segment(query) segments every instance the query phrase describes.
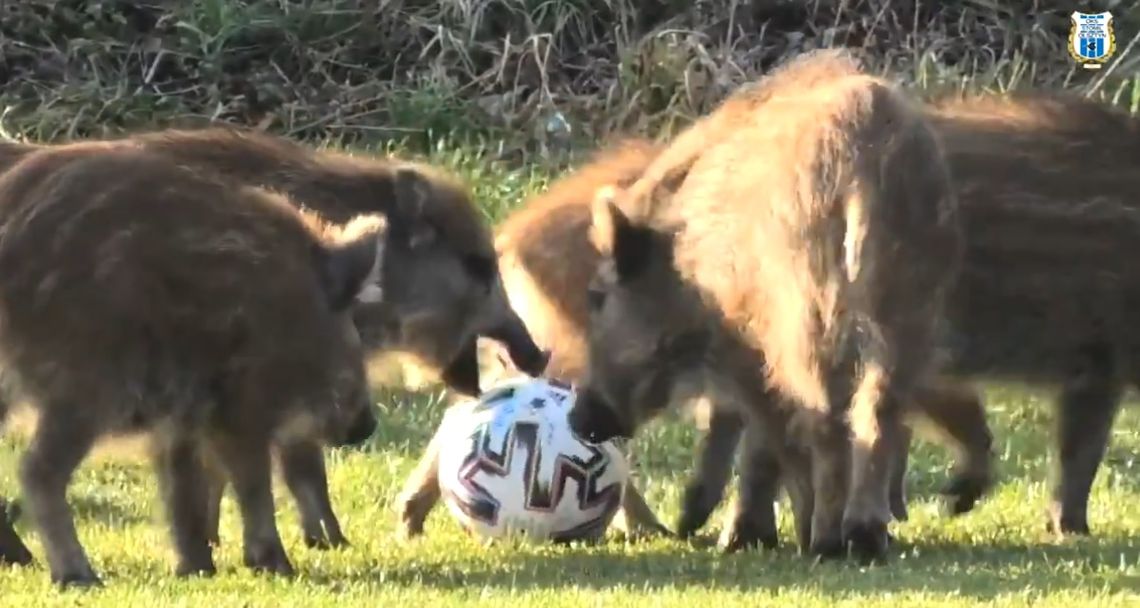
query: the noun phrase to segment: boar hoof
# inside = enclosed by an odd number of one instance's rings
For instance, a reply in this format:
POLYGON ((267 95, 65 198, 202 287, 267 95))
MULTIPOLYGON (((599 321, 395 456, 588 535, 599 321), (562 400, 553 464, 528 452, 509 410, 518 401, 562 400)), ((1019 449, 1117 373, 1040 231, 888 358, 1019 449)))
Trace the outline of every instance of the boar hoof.
POLYGON ((686 489, 682 505, 682 512, 677 524, 677 535, 683 539, 690 537, 706 524, 718 501, 710 499, 711 492, 702 484, 693 484, 686 489))
POLYGON ((246 553, 245 560, 246 566, 257 572, 263 572, 286 576, 293 576, 295 572, 282 546, 278 545, 260 547, 246 553))
POLYGON ((1048 511, 1047 516, 1046 529, 1048 533, 1061 537, 1076 535, 1077 536, 1089 536, 1091 532, 1085 515, 1070 515, 1063 512, 1063 507, 1059 504, 1053 504, 1048 511))
POLYGON ((21 542, 17 545, 0 547, 0 564, 7 565, 27 566, 32 564, 34 559, 30 551, 21 542))
POLYGON ((81 589, 98 588, 104 586, 99 577, 91 570, 83 572, 67 572, 60 574, 52 574, 52 581, 61 588, 70 589, 81 589))
POLYGON ((778 545, 778 535, 774 529, 769 529, 746 522, 734 522, 731 527, 726 528, 719 541, 718 545, 723 553, 730 554, 745 550, 750 550, 760 547, 767 549, 775 549, 778 545))
POLYGON ((342 534, 322 534, 316 535, 305 535, 304 540, 305 545, 309 548, 319 550, 329 550, 351 546, 349 542, 342 534))
POLYGON ((975 506, 977 502, 987 491, 989 484, 987 479, 963 475, 952 479, 940 492, 947 498, 949 511, 952 516, 957 516, 971 511, 975 506))
POLYGON ((890 510, 893 517, 896 521, 904 522, 909 519, 909 514, 906 502, 905 497, 892 493, 890 500, 890 510))
POLYGON ((856 560, 862 563, 866 563, 885 559, 889 545, 889 538, 886 523, 870 521, 867 522, 852 522, 844 524, 844 544, 856 560))
POLYGON ((29 565, 34 561, 31 552, 13 530, 9 529, 0 530, 0 565, 29 565))
POLYGON ((204 577, 213 577, 216 573, 216 569, 214 563, 210 560, 205 562, 189 561, 180 563, 176 569, 175 573, 177 577, 183 578, 199 576, 204 577))
POLYGON ((623 524, 614 526, 619 538, 627 542, 647 541, 659 538, 676 538, 676 535, 670 530, 659 523, 638 523, 636 524, 623 524))
POLYGON ((808 550, 809 555, 814 557, 820 561, 834 560, 843 557, 844 553, 844 546, 841 538, 818 538, 812 540, 808 550))
POLYGON ((408 540, 420 536, 424 533, 424 524, 432 504, 427 498, 417 494, 397 499, 399 519, 397 526, 397 537, 402 540, 408 540))

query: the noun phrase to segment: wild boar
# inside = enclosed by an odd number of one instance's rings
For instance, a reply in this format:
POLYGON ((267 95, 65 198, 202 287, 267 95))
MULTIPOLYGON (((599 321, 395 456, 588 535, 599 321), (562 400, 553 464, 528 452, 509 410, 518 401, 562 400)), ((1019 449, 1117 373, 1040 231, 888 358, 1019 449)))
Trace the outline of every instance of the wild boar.
POLYGON ((604 258, 589 290, 588 371, 570 418, 575 432, 597 440, 633 434, 638 427, 680 396, 713 392, 715 401, 739 408, 751 428, 776 439, 790 432, 810 446, 814 501, 809 552, 834 556, 850 546, 862 558, 881 558, 887 549, 888 487, 893 451, 899 442, 904 410, 915 388, 938 369, 934 348, 944 296, 955 278, 963 243, 957 208, 940 145, 918 108, 890 83, 865 74, 857 61, 846 51, 826 50, 803 55, 733 96, 678 137, 631 188, 602 188, 594 202, 592 236, 604 258))
POLYGON ((97 143, 36 149, 0 174, 0 361, 7 381, 39 411, 38 424, 19 469, 27 513, 41 534, 53 581, 69 586, 100 583, 79 541, 65 494, 72 473, 99 438, 135 432, 151 433, 180 574, 214 571, 204 512, 206 480, 199 453, 216 456, 235 488, 243 519, 245 564, 254 569, 290 574, 293 570, 277 533, 270 482, 270 445, 297 440, 345 445, 366 439, 376 426, 364 369, 362 344, 351 318, 353 302, 377 297, 377 271, 383 265, 387 227, 382 215, 362 216, 346 224, 328 224, 277 194, 232 182, 143 149, 97 143))
MULTIPOLYGON (((496 340, 506 348, 515 366, 533 376, 544 370, 548 355, 537 348, 503 293, 490 232, 462 183, 438 169, 418 163, 362 158, 326 150, 317 151, 276 136, 222 127, 198 130, 169 130, 139 134, 105 143, 160 153, 186 165, 211 171, 238 184, 262 186, 288 194, 289 200, 334 221, 344 221, 358 213, 383 213, 388 220, 389 232, 385 261, 377 276, 386 296, 379 302, 356 305, 353 317, 369 352, 399 352, 438 372, 445 385, 464 395, 477 395, 481 391, 476 346, 479 335, 496 340), (408 178, 398 183, 397 174, 408 178)), ((330 503, 320 446, 302 441, 277 447, 287 482, 300 510, 305 543, 322 548, 347 544, 330 503)), ((17 158, 43 145, 0 143, 0 162, 17 158)), ((211 540, 217 541, 217 505, 222 490, 216 478, 211 493, 218 498, 210 511, 211 540)))

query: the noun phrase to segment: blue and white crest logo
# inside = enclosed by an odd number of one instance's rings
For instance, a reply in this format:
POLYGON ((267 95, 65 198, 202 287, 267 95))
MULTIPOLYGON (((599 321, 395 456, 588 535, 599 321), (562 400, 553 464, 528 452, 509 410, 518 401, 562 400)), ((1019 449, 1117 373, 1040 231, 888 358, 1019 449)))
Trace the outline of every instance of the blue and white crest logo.
POLYGON ((1109 11, 1091 14, 1074 11, 1070 16, 1072 24, 1068 41, 1068 49, 1071 56, 1084 67, 1090 69, 1099 69, 1111 57, 1115 50, 1115 35, 1112 22, 1113 18, 1109 11))

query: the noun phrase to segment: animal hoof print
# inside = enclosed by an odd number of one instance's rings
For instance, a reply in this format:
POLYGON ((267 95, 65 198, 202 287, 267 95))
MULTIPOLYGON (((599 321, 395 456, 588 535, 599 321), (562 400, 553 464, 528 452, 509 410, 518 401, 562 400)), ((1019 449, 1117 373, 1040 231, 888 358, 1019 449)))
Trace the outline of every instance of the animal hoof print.
POLYGON ((849 525, 844 534, 845 544, 851 556, 859 562, 865 564, 885 560, 890 542, 890 538, 885 524, 868 522, 849 525))

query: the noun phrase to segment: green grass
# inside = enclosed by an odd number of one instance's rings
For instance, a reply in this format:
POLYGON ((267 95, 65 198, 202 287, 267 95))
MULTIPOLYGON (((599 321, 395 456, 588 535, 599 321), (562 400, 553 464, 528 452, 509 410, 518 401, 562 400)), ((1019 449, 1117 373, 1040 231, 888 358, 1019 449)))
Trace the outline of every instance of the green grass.
MULTIPOLYGON (((0 606, 333 606, 585 606, 716 606, 785 603, 792 605, 974 606, 980 604, 1007 606, 1140 605, 1140 412, 1130 403, 1116 424, 1111 447, 1096 481, 1089 512, 1096 537, 1057 543, 1043 531, 1050 465, 1051 411, 1047 395, 1008 387, 988 389, 997 444, 999 486, 974 512, 954 520, 942 516, 934 491, 946 478, 949 455, 931 443, 916 443, 910 471, 911 520, 893 528, 899 542, 888 565, 867 568, 845 563, 814 564, 796 553, 786 510, 780 515, 784 544, 780 549, 724 557, 707 544, 661 540, 629 544, 611 536, 601 545, 558 547, 503 543, 485 546, 466 536, 442 507, 432 513, 425 538, 403 545, 394 539, 393 498, 441 416, 439 400, 427 394, 408 398, 378 389, 383 426, 365 449, 331 451, 329 473, 333 500, 352 547, 327 553, 303 547, 296 512, 286 492, 278 486, 279 528, 299 574, 293 581, 256 576, 241 568, 241 525, 231 496, 223 503, 222 546, 216 555, 219 572, 214 579, 180 580, 172 576, 173 558, 149 466, 129 451, 105 451, 92 457, 78 472, 70 490, 80 536, 106 586, 91 592, 59 592, 50 586, 38 537, 23 519, 17 525, 40 561, 35 567, 0 569, 0 606)), ((634 445, 638 484, 667 523, 675 519, 681 488, 693 460, 696 433, 685 419, 673 417, 649 426, 634 445)), ((503 170, 479 153, 457 153, 444 146, 433 152, 433 159, 456 168, 472 181, 493 222, 539 187, 550 174, 540 169, 503 170)), ((16 494, 15 470, 24 439, 16 433, 0 442, 0 491, 9 496, 16 494)), ((709 526, 709 535, 717 533, 720 512, 709 526)))

